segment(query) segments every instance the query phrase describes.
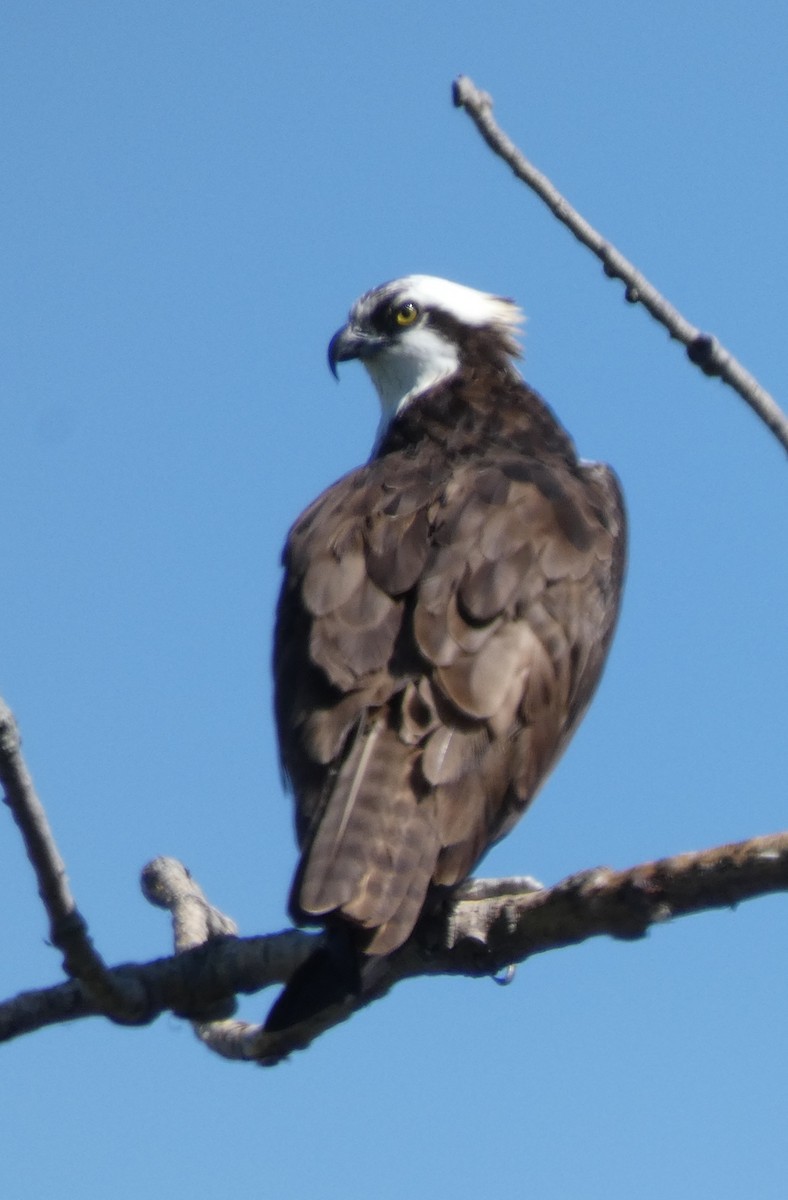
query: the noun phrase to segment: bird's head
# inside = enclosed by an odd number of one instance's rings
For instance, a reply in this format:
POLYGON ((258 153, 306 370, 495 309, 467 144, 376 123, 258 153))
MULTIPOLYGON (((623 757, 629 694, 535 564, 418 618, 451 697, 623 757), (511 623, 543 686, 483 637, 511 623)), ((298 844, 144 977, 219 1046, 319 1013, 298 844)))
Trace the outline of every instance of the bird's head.
POLYGON ((360 358, 370 375, 380 397, 383 428, 417 395, 455 374, 470 355, 480 352, 497 363, 508 362, 520 353, 516 337, 523 319, 522 311, 511 301, 433 276, 413 275, 381 285, 361 297, 351 309, 347 323, 332 337, 327 354, 332 373, 337 374, 337 363, 360 358))

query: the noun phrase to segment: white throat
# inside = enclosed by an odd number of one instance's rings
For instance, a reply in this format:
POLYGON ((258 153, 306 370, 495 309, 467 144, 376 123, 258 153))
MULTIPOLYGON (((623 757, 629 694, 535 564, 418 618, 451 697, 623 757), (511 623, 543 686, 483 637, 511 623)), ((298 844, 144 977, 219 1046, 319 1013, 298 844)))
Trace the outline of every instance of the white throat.
POLYGON ((454 374, 460 366, 458 347, 433 329, 422 327, 411 330, 401 336, 396 344, 365 360, 364 364, 377 390, 381 407, 381 417, 375 444, 378 445, 392 420, 419 394, 454 374))

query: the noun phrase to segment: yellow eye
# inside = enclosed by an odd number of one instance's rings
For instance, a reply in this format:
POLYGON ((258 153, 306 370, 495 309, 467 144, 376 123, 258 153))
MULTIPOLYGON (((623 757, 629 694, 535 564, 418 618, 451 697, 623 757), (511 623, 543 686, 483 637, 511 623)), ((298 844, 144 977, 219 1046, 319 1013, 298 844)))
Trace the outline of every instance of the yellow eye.
POLYGON ((395 317, 397 325, 401 327, 408 326, 414 323, 419 315, 419 311, 417 307, 413 302, 407 301, 398 306, 396 310, 395 317))

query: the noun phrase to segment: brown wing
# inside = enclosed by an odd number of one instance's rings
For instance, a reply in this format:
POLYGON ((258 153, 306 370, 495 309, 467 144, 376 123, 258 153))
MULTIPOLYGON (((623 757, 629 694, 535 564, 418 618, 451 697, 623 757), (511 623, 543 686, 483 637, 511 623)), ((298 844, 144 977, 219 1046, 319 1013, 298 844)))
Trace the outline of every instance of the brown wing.
POLYGON ((598 679, 615 621, 623 569, 624 515, 614 476, 605 467, 575 468, 502 455, 452 466, 439 454, 389 454, 344 478, 315 502, 292 530, 285 552, 286 573, 278 613, 275 653, 277 715, 283 764, 295 791, 297 828, 302 855, 291 898, 292 915, 303 922, 337 913, 367 931, 366 951, 386 954, 408 938, 431 883, 453 885, 467 876, 486 849, 514 825, 555 761, 588 702, 598 679))

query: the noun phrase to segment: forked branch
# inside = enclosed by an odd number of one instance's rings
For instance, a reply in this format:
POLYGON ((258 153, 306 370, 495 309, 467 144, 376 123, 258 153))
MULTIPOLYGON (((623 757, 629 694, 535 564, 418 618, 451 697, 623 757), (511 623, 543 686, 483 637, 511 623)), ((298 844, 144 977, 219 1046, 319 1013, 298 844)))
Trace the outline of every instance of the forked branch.
MULTIPOLYGON (((488 976, 545 951, 574 944, 602 934, 625 939, 642 937, 651 925, 694 912, 732 906, 741 901, 788 888, 788 832, 659 861, 618 872, 605 867, 583 871, 550 888, 541 888, 528 878, 468 881, 441 908, 423 921, 407 944, 366 974, 362 994, 285 1034, 265 1034, 259 1025, 232 1019, 236 996, 285 982, 318 944, 320 935, 291 930, 260 937, 237 938, 233 922, 211 905, 186 869, 174 859, 159 858, 144 870, 142 884, 147 899, 171 913, 176 955, 148 962, 107 968, 99 958, 102 987, 96 987, 89 970, 60 985, 27 992, 0 1004, 0 1042, 61 1022, 99 1015, 138 1025, 168 1011, 191 1021, 199 1038, 211 1049, 225 1057, 271 1065, 388 991, 398 981, 422 975, 488 976)), ((76 910, 65 884, 65 871, 22 757, 14 720, 5 705, 0 710, 0 781, 24 836, 52 922, 76 910)))

